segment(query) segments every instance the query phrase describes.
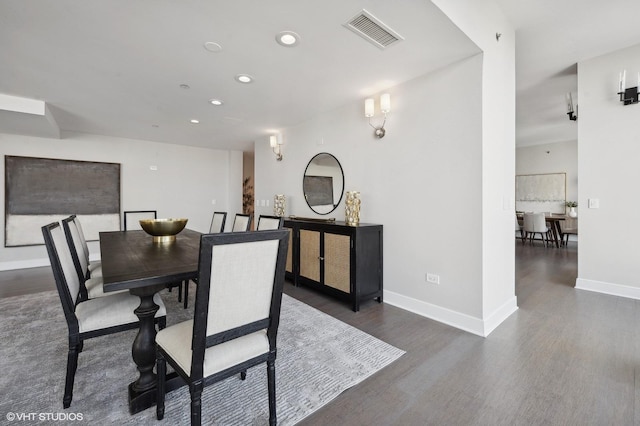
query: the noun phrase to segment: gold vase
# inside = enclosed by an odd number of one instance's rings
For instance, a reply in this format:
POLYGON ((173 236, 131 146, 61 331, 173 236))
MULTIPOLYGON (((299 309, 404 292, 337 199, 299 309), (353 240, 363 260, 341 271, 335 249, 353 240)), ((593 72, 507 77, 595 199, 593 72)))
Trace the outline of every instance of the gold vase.
POLYGON ((361 206, 360 193, 357 191, 346 191, 345 210, 345 221, 347 225, 354 226, 358 226, 360 219, 360 204, 361 206))

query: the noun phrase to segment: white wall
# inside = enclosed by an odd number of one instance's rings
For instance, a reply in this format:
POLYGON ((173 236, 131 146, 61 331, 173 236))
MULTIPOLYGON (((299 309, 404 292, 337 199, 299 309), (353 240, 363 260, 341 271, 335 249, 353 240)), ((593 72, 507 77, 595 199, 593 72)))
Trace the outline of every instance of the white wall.
POLYGON ((640 104, 623 106, 617 94, 618 75, 623 69, 627 70, 629 86, 636 86, 636 77, 640 67, 640 44, 629 48, 578 63, 578 94, 580 101, 580 113, 578 121, 579 148, 578 157, 579 178, 580 182, 578 201, 580 206, 580 249, 578 255, 578 277, 575 287, 636 298, 640 298, 640 264, 636 240, 633 236, 633 225, 640 209, 640 199, 637 195, 640 178, 640 168, 637 163, 640 158, 640 138, 637 133, 640 120, 640 104), (586 208, 588 199, 599 199, 599 208, 586 208))
MULTIPOLYGON (((210 224, 212 212, 216 210, 235 212, 239 203, 241 209, 242 153, 182 146, 144 141, 83 134, 65 134, 62 140, 5 134, 0 133, 0 155, 10 155, 121 163, 121 210, 140 210, 155 209, 160 217, 185 217, 189 219, 187 227, 199 231, 207 231, 210 224), (151 164, 157 166, 157 171, 150 171, 151 164), (211 203, 215 198, 216 206, 211 203)), ((8 247, 0 246, 0 270, 43 265, 48 264, 45 246, 19 247, 8 247)), ((89 247, 94 259, 99 253, 98 242, 92 242, 89 247)), ((1 161, 0 184, 4 189, 4 161, 1 161)), ((4 212, 4 195, 0 200, 0 206, 4 212)), ((0 234, 4 242, 4 226, 0 234)))
MULTIPOLYGON (((345 190, 358 190, 361 194, 361 222, 384 224, 384 274, 385 300, 422 314, 480 334, 483 315, 482 248, 482 72, 483 56, 477 55, 447 68, 391 88, 392 110, 387 121, 387 135, 377 140, 363 115, 363 105, 359 102, 329 112, 299 126, 285 130, 284 160, 276 162, 266 137, 256 143, 256 199, 273 199, 274 194, 282 193, 287 195, 287 214, 310 217, 321 217, 312 212, 305 203, 302 191, 302 177, 308 161, 318 152, 330 152, 341 162, 345 176, 345 190), (427 284, 424 277, 427 272, 440 275, 440 285, 427 284)), ((328 216, 344 221, 344 198, 337 210, 328 216)), ((269 208, 257 207, 256 215, 271 213, 269 208)), ((509 243, 513 246, 512 220, 510 221, 509 243)), ((511 280, 513 298, 513 274, 511 280)))
POLYGON ((516 175, 533 174, 560 173, 566 173, 566 201, 577 201, 578 197, 578 144, 577 140, 563 142, 520 147, 516 149, 516 175))

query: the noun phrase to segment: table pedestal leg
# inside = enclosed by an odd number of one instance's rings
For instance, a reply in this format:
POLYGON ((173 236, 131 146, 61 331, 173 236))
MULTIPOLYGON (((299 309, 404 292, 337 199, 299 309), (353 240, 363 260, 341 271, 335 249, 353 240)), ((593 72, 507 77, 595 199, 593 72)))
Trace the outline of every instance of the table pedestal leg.
POLYGON ((132 356, 139 372, 139 378, 134 382, 129 385, 129 403, 131 415, 143 410, 155 403, 156 375, 152 372, 155 365, 155 340, 156 332, 154 319, 159 307, 153 300, 154 294, 137 294, 141 299, 140 306, 133 312, 138 316, 140 323, 140 328, 132 347, 132 356))

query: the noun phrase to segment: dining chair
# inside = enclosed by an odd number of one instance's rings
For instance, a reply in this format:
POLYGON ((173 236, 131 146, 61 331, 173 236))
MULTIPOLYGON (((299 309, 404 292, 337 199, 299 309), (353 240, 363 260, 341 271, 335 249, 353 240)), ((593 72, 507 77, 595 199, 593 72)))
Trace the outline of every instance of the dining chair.
MULTIPOLYGON (((77 367, 79 353, 83 350, 84 341, 91 338, 112 334, 126 330, 134 329, 139 327, 139 320, 133 311, 140 305, 140 299, 126 292, 108 295, 94 299, 80 300, 80 293, 81 283, 74 264, 64 231, 57 221, 41 228, 55 281, 67 324, 68 330, 68 350, 67 365, 63 403, 63 408, 68 408, 72 402, 74 380, 77 367)), ((159 307, 154 320, 160 329, 166 328, 166 309, 160 296, 156 295, 153 300, 159 307)))
POLYGON ((515 221, 515 232, 519 234, 519 238, 523 241, 524 244, 524 235, 525 235, 521 221, 522 220, 519 220, 517 215, 516 214, 515 221))
POLYGON ((141 211, 123 211, 124 219, 124 230, 140 230, 142 229, 139 223, 139 220, 144 219, 157 219, 157 210, 143 210, 141 211))
POLYGON ((568 246, 569 239, 571 235, 578 236, 578 218, 567 218, 565 221, 561 222, 561 233, 562 243, 565 247, 568 246))
POLYGON ((165 382, 167 361, 188 385, 191 396, 191 425, 201 425, 201 397, 204 387, 237 374, 244 380, 248 368, 266 362, 270 425, 276 425, 276 390, 275 375, 276 341, 279 321, 289 234, 287 230, 271 230, 259 232, 211 234, 201 236, 199 264, 199 281, 197 289, 193 319, 176 324, 158 332, 156 337, 157 353, 157 417, 160 421, 164 416, 165 382))
POLYGON ((532 245, 536 234, 540 234, 543 242, 546 247, 550 239, 550 229, 547 225, 546 219, 544 213, 525 213, 523 217, 523 228, 525 235, 523 241, 523 245, 527 237, 532 245))
POLYGON ((101 297, 105 295, 103 288, 103 281, 101 276, 92 277, 88 267, 88 263, 81 240, 79 232, 75 222, 75 216, 73 215, 66 218, 61 221, 67 243, 70 253, 78 278, 80 288, 79 295, 79 300, 83 301, 92 298, 101 297))
POLYGON ((231 232, 245 232, 250 230, 250 228, 252 217, 250 214, 235 214, 233 226, 231 232))
POLYGON ((209 233, 217 233, 224 232, 224 228, 226 220, 227 212, 214 212, 213 214, 212 221, 210 226, 209 233))
POLYGON ((101 261, 90 262, 90 252, 88 246, 87 241, 84 234, 82 225, 79 218, 75 215, 71 215, 70 217, 73 218, 73 222, 76 226, 80 239, 82 251, 86 258, 87 263, 90 276, 93 277, 102 276, 101 261))
POLYGON ((260 215, 258 221, 256 230, 260 231, 262 230, 266 230, 281 229, 283 225, 284 218, 278 216, 260 215))

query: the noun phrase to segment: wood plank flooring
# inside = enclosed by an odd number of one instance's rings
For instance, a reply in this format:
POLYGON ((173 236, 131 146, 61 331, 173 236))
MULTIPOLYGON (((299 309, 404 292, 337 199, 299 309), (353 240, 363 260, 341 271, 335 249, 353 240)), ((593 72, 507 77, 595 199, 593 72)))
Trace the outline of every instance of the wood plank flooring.
MULTIPOLYGON (((561 249, 525 245, 516 241, 516 291, 519 309, 487 338, 482 338, 388 305, 368 302, 355 314, 348 305, 308 289, 285 285, 285 293, 406 351, 403 357, 357 386, 350 389, 326 406, 303 421, 303 425, 628 425, 639 424, 640 393, 635 379, 640 361, 637 326, 640 315, 639 301, 573 289, 577 273, 577 251, 575 242, 561 249)), ((0 272, 0 297, 53 289, 53 278, 49 268, 35 268, 31 270, 0 272)))

